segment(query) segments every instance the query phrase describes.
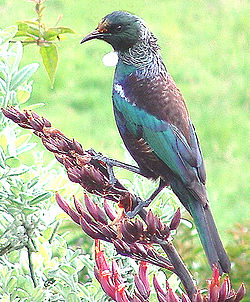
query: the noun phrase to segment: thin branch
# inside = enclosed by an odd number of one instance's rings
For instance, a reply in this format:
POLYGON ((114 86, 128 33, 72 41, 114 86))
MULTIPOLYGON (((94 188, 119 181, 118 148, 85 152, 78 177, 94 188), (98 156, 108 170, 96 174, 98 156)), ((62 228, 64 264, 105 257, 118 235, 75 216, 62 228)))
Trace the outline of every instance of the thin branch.
POLYGON ((33 266, 31 255, 32 253, 28 244, 26 246, 27 250, 28 260, 30 273, 32 281, 33 281, 34 287, 37 287, 37 284, 35 278, 33 266))
POLYGON ((53 41, 37 40, 30 40, 24 41, 20 40, 22 41, 16 40, 17 41, 13 40, 8 41, 11 43, 15 43, 19 41, 20 42, 23 44, 38 44, 36 45, 43 44, 53 44, 53 41))

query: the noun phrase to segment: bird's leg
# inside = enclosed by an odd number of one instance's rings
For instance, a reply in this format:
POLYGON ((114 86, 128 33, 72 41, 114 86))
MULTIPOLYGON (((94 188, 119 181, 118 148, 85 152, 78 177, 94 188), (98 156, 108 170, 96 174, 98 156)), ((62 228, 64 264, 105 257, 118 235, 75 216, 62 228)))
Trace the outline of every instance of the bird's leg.
POLYGON ((124 163, 120 161, 103 156, 103 154, 95 151, 94 149, 90 149, 88 150, 92 155, 93 153, 92 158, 94 160, 99 160, 103 162, 107 165, 107 168, 109 176, 109 181, 112 186, 115 182, 115 178, 114 174, 113 167, 117 167, 128 170, 128 171, 144 176, 139 167, 138 167, 124 163))
POLYGON ((159 185, 156 189, 147 200, 143 200, 138 197, 136 200, 137 204, 131 211, 126 212, 126 215, 130 218, 132 218, 136 216, 144 207, 148 207, 150 204, 155 198, 162 190, 163 188, 167 186, 166 182, 164 180, 160 179, 160 181, 159 185))

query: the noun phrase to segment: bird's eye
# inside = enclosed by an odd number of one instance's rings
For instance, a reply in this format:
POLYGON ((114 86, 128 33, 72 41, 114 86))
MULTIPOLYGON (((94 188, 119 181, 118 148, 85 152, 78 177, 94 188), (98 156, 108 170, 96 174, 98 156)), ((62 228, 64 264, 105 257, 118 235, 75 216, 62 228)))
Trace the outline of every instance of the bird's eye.
POLYGON ((121 32, 122 28, 123 28, 122 25, 120 25, 120 24, 115 27, 115 28, 117 32, 121 32))

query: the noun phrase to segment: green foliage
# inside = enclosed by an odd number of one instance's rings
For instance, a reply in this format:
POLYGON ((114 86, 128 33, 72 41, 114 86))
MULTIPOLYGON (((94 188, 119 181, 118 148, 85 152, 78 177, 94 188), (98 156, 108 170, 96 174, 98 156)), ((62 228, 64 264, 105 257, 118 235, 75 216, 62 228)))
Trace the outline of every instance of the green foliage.
MULTIPOLYGON (((21 21, 17 22, 18 29, 14 37, 16 38, 20 37, 23 39, 22 42, 24 45, 31 44, 36 44, 40 49, 40 54, 42 58, 43 64, 46 70, 51 83, 51 87, 53 87, 58 63, 58 53, 57 46, 55 42, 60 40, 64 37, 63 34, 74 34, 74 32, 71 28, 58 26, 52 27, 48 27, 43 21, 43 15, 45 7, 44 3, 46 0, 41 1, 33 0, 32 1, 35 5, 35 11, 38 17, 33 21, 21 21)), ((59 16, 56 23, 60 22, 61 16, 59 16)))
POLYGON ((57 67, 58 59, 57 47, 54 45, 52 44, 47 46, 45 45, 41 46, 40 49, 40 53, 42 57, 44 66, 45 66, 47 72, 50 79, 51 84, 53 85, 55 79, 55 75, 57 67))
MULTIPOLYGON (((227 249, 229 256, 233 263, 232 270, 230 276, 234 283, 236 287, 240 285, 243 280, 247 286, 250 284, 250 276, 249 272, 250 258, 249 241, 250 243, 250 222, 247 220, 240 224, 238 222, 229 232, 232 237, 232 239, 228 245, 227 244, 227 249)), ((247 293, 246 299, 250 299, 249 289, 247 293)))

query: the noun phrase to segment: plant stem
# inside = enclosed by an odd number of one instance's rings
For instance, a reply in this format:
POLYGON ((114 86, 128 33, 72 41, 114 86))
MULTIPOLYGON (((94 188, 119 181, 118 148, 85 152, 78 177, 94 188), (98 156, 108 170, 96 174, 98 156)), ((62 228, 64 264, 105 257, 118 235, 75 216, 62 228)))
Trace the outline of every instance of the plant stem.
POLYGON ((170 261, 174 267, 174 271, 173 271, 180 279, 190 299, 192 299, 193 295, 197 292, 194 281, 191 274, 188 270, 179 254, 172 243, 173 242, 167 242, 169 243, 161 244, 162 248, 167 255, 170 261))
POLYGON ((30 273, 32 281, 33 281, 34 287, 37 287, 37 284, 35 278, 33 266, 31 255, 32 252, 31 251, 29 246, 27 245, 26 245, 28 257, 28 261, 29 265, 30 273))
MULTIPOLYGON (((181 257, 178 253, 174 246, 171 242, 167 242, 165 243, 159 243, 162 248, 163 249, 174 268, 173 272, 179 277, 184 287, 186 292, 190 298, 191 300, 196 291, 197 291, 195 285, 194 281, 191 274, 185 265, 181 257)), ((145 221, 146 219, 147 211, 144 209, 138 213, 141 218, 145 221)))

